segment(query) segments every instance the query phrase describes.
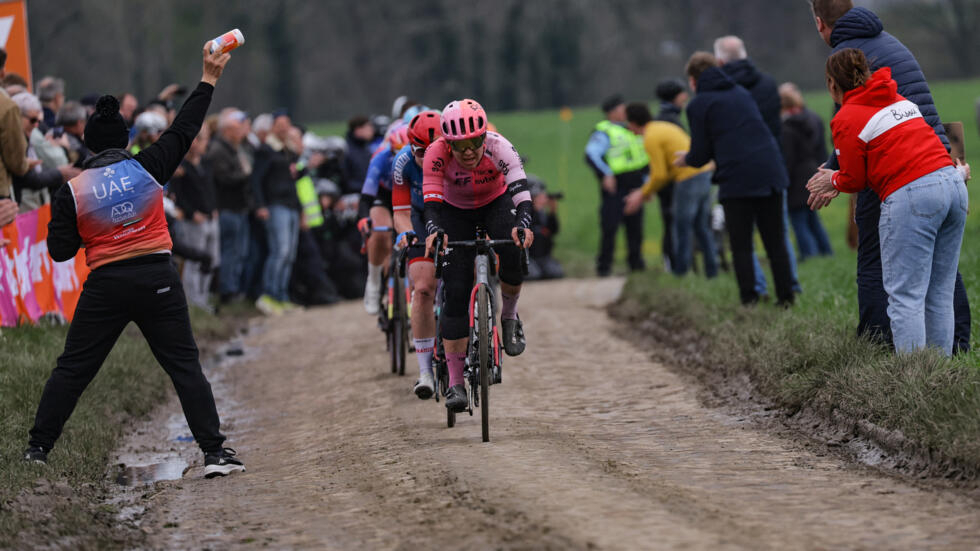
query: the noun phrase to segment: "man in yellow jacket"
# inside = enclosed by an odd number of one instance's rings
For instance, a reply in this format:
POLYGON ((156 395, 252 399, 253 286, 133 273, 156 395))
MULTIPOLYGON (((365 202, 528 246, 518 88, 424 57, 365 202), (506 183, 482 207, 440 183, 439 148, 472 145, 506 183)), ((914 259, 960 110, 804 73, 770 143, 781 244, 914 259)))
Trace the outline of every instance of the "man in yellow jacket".
POLYGON ((704 253, 705 273, 708 278, 716 276, 718 272, 715 244, 710 229, 711 197, 711 181, 714 165, 710 163, 701 168, 675 167, 673 161, 677 153, 690 150, 690 137, 677 125, 669 122, 655 121, 645 103, 631 103, 626 110, 629 129, 643 137, 645 149, 649 158, 649 177, 641 188, 632 192, 626 197, 625 212, 629 214, 640 209, 645 201, 650 200, 657 191, 673 181, 674 187, 672 210, 673 262, 671 268, 676 275, 682 276, 690 269, 692 262, 692 233, 704 253))

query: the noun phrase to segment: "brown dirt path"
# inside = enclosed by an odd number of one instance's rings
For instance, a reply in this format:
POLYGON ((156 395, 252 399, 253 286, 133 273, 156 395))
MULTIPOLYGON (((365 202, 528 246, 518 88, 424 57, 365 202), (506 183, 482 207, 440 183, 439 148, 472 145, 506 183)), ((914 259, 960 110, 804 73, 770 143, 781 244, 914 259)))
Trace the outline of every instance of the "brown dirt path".
POLYGON ((980 543, 980 505, 956 494, 923 490, 810 451, 716 409, 705 409, 697 399, 698 390, 630 344, 614 336, 616 327, 603 310, 618 294, 622 280, 606 279, 528 285, 521 302, 530 346, 523 356, 505 361, 503 385, 491 388, 491 444, 480 443, 479 417, 462 417, 454 429, 446 429, 443 405, 418 400, 409 392, 414 378, 389 375, 381 337, 358 303, 308 311, 265 322, 265 330, 246 343, 260 350, 256 357, 233 367, 222 387, 231 442, 247 463, 248 473, 211 481, 201 480, 198 466, 179 483, 166 486, 142 521, 154 547, 183 548, 268 546, 273 548, 400 549, 435 547, 486 549, 761 549, 910 548, 975 549, 980 543))

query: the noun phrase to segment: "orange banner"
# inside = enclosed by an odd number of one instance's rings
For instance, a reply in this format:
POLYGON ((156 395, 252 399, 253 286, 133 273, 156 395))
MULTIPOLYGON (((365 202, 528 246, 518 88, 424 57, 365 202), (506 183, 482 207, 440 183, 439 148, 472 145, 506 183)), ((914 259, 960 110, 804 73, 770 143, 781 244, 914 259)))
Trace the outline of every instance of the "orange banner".
POLYGON ((75 257, 65 262, 54 262, 47 250, 47 225, 51 217, 49 204, 38 209, 18 216, 14 222, 0 229, 3 238, 10 242, 0 250, 0 326, 15 326, 22 322, 35 323, 43 316, 49 314, 58 314, 71 321, 85 280, 89 272, 85 262, 84 249, 80 250, 75 257))
POLYGON ((29 87, 33 86, 33 82, 27 20, 26 2, 21 0, 13 1, 0 1, 0 46, 6 50, 7 58, 5 69, 6 73, 15 73, 20 75, 29 83, 29 87))

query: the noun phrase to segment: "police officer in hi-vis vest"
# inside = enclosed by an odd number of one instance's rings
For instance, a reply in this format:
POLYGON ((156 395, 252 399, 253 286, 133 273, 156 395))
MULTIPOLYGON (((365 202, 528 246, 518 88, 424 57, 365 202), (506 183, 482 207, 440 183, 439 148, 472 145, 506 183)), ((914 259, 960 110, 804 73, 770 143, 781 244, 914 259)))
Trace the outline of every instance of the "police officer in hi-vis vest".
POLYGON ((234 451, 225 447, 211 387, 202 371, 180 279, 170 259, 172 245, 163 208, 163 188, 185 156, 207 113, 214 87, 231 55, 211 52, 205 44, 202 80, 186 101, 169 129, 152 145, 133 155, 126 151, 129 133, 114 96, 101 96, 85 127, 84 142, 94 155, 86 160, 81 174, 56 191, 46 244, 54 261, 68 261, 82 246, 91 272, 83 288, 68 334, 64 351, 44 388, 24 460, 45 463, 83 391, 94 377, 126 325, 133 321, 144 335, 154 355, 173 382, 191 432, 205 455, 205 476, 209 478, 244 470, 244 465, 234 457, 234 451))
POLYGON ((641 138, 626 128, 625 100, 619 95, 608 98, 601 105, 607 119, 598 123, 585 148, 586 161, 593 168, 601 182, 600 226, 601 230, 600 250, 597 260, 597 272, 599 276, 607 276, 611 272, 616 236, 621 223, 626 227, 629 267, 632 272, 646 268, 642 256, 643 226, 643 208, 631 215, 624 215, 624 204, 626 196, 635 189, 642 187, 648 170, 649 161, 641 138))

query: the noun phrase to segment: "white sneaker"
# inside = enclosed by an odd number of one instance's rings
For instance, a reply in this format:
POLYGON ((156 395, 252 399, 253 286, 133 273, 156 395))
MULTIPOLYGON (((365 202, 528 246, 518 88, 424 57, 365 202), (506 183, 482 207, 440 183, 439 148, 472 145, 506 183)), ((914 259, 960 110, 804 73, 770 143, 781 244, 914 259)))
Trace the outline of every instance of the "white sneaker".
POLYGON ((433 377, 431 371, 427 371, 421 374, 414 387, 414 391, 418 398, 424 400, 431 398, 434 393, 434 386, 433 377))
POLYGON ((380 278, 371 278, 369 277, 366 283, 364 298, 364 303, 365 311, 371 315, 377 315, 379 312, 379 305, 381 290, 381 283, 380 278))

